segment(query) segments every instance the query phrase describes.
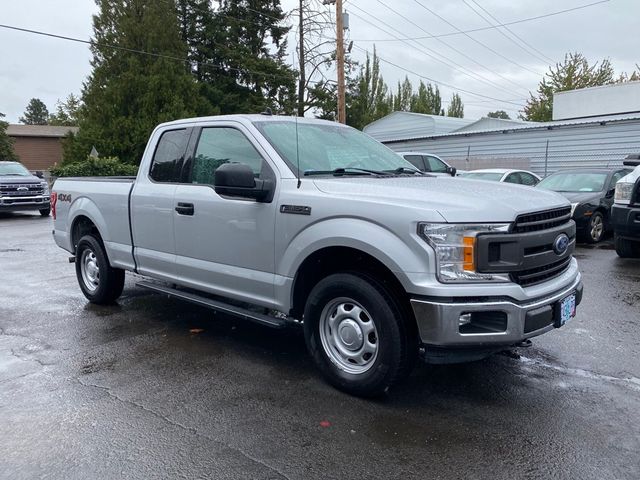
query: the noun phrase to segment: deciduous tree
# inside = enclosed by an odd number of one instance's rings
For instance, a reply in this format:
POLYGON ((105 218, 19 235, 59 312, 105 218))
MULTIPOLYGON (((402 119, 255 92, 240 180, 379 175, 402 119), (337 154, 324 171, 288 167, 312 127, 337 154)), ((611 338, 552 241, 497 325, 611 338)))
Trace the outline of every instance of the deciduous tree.
POLYGON ((464 106, 461 98, 456 92, 452 96, 450 103, 447 109, 447 116, 454 117, 463 118, 464 114, 464 106))
POLYGON ((544 122, 552 120, 553 94, 562 91, 598 86, 614 83, 614 70, 609 60, 605 59, 590 65, 586 57, 580 53, 566 53, 563 62, 551 67, 539 84, 536 94, 530 93, 530 97, 521 115, 524 120, 544 122))
POLYGON ((506 119, 510 119, 510 117, 506 111, 502 110, 495 110, 497 111, 489 112, 486 117, 493 118, 506 119))

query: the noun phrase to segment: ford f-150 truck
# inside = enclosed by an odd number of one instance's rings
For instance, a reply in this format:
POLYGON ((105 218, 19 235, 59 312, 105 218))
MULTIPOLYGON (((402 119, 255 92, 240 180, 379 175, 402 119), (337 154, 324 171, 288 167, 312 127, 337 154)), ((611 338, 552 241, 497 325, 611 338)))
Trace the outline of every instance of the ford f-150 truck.
POLYGON ((520 186, 432 176, 421 172, 391 150, 355 129, 331 122, 266 115, 236 115, 181 120, 160 125, 152 132, 136 178, 60 178, 53 187, 55 243, 72 254, 80 289, 92 303, 112 303, 123 291, 125 270, 147 277, 138 285, 274 327, 302 324, 308 349, 322 373, 335 386, 356 395, 378 395, 407 375, 420 355, 428 362, 445 363, 478 359, 564 325, 574 315, 584 289, 573 252, 576 240, 569 201, 555 193, 520 186))
POLYGON ((47 182, 28 171, 21 163, 12 161, 0 161, 0 212, 8 212, 36 210, 43 216, 48 216, 50 213, 50 204, 49 187, 47 182))

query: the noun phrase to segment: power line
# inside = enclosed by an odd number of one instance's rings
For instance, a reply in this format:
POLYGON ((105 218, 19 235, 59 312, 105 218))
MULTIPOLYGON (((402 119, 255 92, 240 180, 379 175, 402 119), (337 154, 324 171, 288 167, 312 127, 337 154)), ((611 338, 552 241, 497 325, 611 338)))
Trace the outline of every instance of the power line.
MULTIPOLYGON (((527 22, 545 18, 586 8, 600 4, 609 2, 611 0, 600 0, 595 2, 546 14, 539 15, 509 22, 500 23, 496 25, 485 27, 481 27, 473 29, 456 31, 442 34, 416 37, 405 37, 401 40, 418 40, 434 38, 439 38, 483 31, 527 22)), ((400 39, 354 39, 354 41, 363 42, 389 42, 400 41, 400 39)))
MULTIPOLYGON (((437 38, 436 40, 465 58, 469 60, 473 63, 486 70, 520 89, 524 88, 521 85, 504 76, 497 72, 491 70, 487 67, 473 58, 441 39, 437 38)), ((390 10, 394 13, 429 35, 430 33, 417 23, 386 4, 379 0, 375 0, 380 4, 390 10)), ((474 72, 474 74, 490 82, 491 80, 479 74, 474 72)), ((447 60, 451 61, 453 60, 449 59, 447 60)))
MULTIPOLYGON (((540 74, 531 69, 530 69, 507 57, 491 47, 480 41, 476 39, 467 33, 464 33, 465 36, 470 39, 475 43, 490 51, 501 58, 517 66, 522 69, 526 70, 537 75, 542 76, 542 74, 540 74)), ((430 13, 449 25, 456 30, 462 33, 462 30, 452 23, 419 1, 415 0, 413 1, 430 13)))
MULTIPOLYGON (((523 105, 507 100, 502 100, 497 98, 460 88, 454 85, 434 79, 425 75, 423 75, 412 70, 385 59, 376 54, 377 58, 384 63, 388 64, 411 74, 438 85, 442 85, 452 89, 478 97, 496 101, 502 103, 506 103, 520 107, 523 105)), ((369 51, 354 44, 354 48, 355 48, 369 55, 369 51)))
POLYGON ((224 65, 207 62, 200 62, 180 57, 124 47, 116 45, 95 42, 91 40, 87 40, 30 29, 3 24, 0 24, 0 28, 23 32, 43 36, 85 44, 92 46, 104 47, 143 55, 151 56, 157 58, 163 58, 184 63, 192 64, 211 67, 225 71, 234 71, 239 73, 290 80, 290 77, 284 75, 262 72, 246 69, 241 69, 224 65))
MULTIPOLYGON (((495 83, 484 79, 479 75, 473 72, 469 73, 468 69, 446 57, 430 49, 419 44, 423 48, 419 48, 403 40, 402 42, 419 52, 430 57, 439 62, 447 66, 487 85, 491 87, 506 93, 512 96, 515 95, 517 96, 521 94, 501 87, 495 83)), ((372 23, 368 20, 352 12, 352 15, 380 30, 385 33, 399 39, 398 36, 372 23)), ((355 8, 371 17, 378 22, 388 27, 397 32, 402 33, 387 23, 375 17, 357 6, 352 4, 351 7, 355 8)))
MULTIPOLYGON (((553 60, 548 57, 543 53, 528 42, 518 35, 511 29, 507 26, 502 27, 514 37, 518 39, 521 43, 516 42, 513 38, 507 35, 500 28, 496 29, 499 33, 527 53, 545 62, 549 62, 553 63, 553 60), (527 46, 529 50, 523 47, 523 45, 527 46)), ((476 1, 474 0, 470 0, 472 3, 484 12, 497 23, 501 22, 485 8, 476 1)), ((490 25, 494 24, 468 3, 467 0, 462 1, 475 13, 490 25)))

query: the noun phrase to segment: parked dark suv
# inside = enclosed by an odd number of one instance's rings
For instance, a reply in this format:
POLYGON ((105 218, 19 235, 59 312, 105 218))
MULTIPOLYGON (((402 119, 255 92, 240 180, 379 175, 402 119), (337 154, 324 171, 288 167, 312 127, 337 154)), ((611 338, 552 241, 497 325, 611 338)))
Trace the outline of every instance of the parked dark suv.
POLYGON ((50 213, 50 196, 47 182, 29 172, 23 165, 18 162, 6 161, 0 161, 0 212, 13 211, 38 210, 42 216, 48 216, 50 213))
POLYGON ((536 187, 555 191, 563 195, 571 202, 572 210, 572 217, 576 223, 578 238, 589 243, 596 243, 602 240, 606 232, 612 230, 611 217, 611 210, 614 200, 615 185, 617 181, 632 171, 629 167, 621 168, 588 168, 564 170, 555 173, 543 179, 536 187))

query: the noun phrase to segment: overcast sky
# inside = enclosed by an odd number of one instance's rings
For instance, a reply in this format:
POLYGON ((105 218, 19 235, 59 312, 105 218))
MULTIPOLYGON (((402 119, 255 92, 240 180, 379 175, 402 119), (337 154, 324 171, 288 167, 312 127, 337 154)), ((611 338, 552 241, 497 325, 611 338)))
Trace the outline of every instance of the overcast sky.
MULTIPOLYGON (((527 91, 534 91, 551 61, 560 61, 567 51, 583 52, 591 61, 610 58, 617 73, 633 70, 640 61, 640 37, 637 33, 637 22, 640 17, 640 0, 614 0, 558 15, 514 24, 508 28, 520 38, 510 42, 511 31, 496 29, 426 39, 397 41, 396 38, 409 38, 448 34, 490 26, 489 22, 508 23, 593 3, 598 0, 398 0, 393 2, 374 0, 346 0, 345 7, 350 16, 350 28, 346 37, 354 41, 353 58, 364 60, 364 50, 372 50, 374 43, 382 60, 381 69, 385 80, 393 86, 407 74, 416 87, 421 77, 429 78, 439 85, 444 99, 449 99, 453 91, 459 91, 464 102, 466 118, 478 118, 493 110, 504 109, 514 118, 528 96, 527 91), (483 14, 488 22, 470 7, 483 14)), ((90 69, 90 53, 87 45, 0 28, 0 109, 11 123, 17 122, 30 98, 37 97, 44 101, 50 111, 54 110, 56 100, 65 98, 69 93, 79 94, 90 69)), ((88 0, 0 0, 0 23, 89 40, 92 33, 92 14, 96 12, 95 2, 88 0)), ((288 11, 297 4, 297 0, 282 0, 283 8, 288 11)))

